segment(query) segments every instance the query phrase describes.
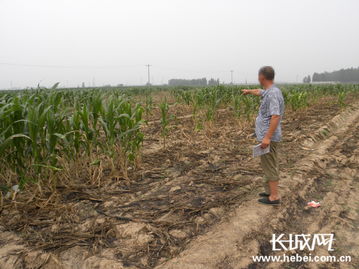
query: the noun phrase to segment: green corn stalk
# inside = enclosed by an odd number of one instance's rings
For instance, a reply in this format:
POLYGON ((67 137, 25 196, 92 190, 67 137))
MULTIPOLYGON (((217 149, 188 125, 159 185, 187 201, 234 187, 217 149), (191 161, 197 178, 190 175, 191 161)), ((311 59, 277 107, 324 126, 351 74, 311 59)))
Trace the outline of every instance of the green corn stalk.
POLYGON ((159 106, 161 114, 161 122, 160 120, 161 126, 161 135, 163 139, 163 145, 165 149, 166 147, 166 137, 168 136, 169 128, 168 130, 169 122, 169 106, 166 100, 162 101, 159 106))
POLYGON ((345 99, 347 95, 347 92, 343 90, 338 93, 337 101, 341 108, 344 108, 346 106, 345 99))
POLYGON ((285 100, 290 106, 293 111, 297 111, 298 110, 306 107, 309 105, 308 100, 309 95, 307 91, 300 91, 294 90, 296 91, 291 91, 285 95, 286 100, 285 100))
POLYGON ((233 102, 233 110, 236 117, 240 118, 241 114, 242 114, 241 111, 242 103, 241 96, 237 94, 236 94, 232 96, 233 102))
POLYGON ((153 100, 152 96, 149 94, 146 95, 145 104, 145 111, 146 119, 150 119, 149 118, 152 114, 153 106, 154 108, 153 100))

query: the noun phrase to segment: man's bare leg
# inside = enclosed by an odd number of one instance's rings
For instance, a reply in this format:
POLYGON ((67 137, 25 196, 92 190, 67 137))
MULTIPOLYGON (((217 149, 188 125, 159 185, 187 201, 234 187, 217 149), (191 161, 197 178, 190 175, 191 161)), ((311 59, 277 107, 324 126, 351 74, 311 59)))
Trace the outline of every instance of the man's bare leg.
POLYGON ((278 191, 278 181, 268 181, 270 192, 269 200, 271 201, 278 200, 280 199, 278 191))

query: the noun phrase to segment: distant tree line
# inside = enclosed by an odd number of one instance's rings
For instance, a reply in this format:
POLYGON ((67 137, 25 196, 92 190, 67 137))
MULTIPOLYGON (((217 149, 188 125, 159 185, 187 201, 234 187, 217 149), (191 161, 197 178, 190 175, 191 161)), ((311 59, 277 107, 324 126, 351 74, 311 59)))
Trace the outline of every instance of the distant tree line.
POLYGON ((303 78, 303 83, 310 83, 311 81, 311 76, 309 75, 303 78))
POLYGON ((171 79, 168 81, 168 85, 173 86, 207 86, 218 85, 219 83, 219 79, 215 79, 211 78, 208 82, 206 78, 201 78, 199 79, 171 79))
MULTIPOLYGON (((337 71, 331 72, 318 73, 314 73, 312 79, 313 82, 327 82, 331 81, 336 82, 341 82, 345 83, 354 82, 359 82, 359 66, 358 68, 354 68, 342 69, 337 71)), ((309 80, 308 82, 308 77, 304 77, 303 82, 310 83, 310 77, 309 75, 309 80)))

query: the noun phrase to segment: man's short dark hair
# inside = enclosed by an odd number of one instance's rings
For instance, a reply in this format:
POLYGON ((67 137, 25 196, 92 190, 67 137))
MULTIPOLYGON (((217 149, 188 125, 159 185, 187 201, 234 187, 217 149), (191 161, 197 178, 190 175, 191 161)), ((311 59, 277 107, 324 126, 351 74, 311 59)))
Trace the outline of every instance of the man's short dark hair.
POLYGON ((274 80, 275 75, 275 71, 274 71, 273 67, 269 66, 265 66, 261 68, 260 67, 259 74, 261 74, 266 78, 264 79, 270 80, 274 80))

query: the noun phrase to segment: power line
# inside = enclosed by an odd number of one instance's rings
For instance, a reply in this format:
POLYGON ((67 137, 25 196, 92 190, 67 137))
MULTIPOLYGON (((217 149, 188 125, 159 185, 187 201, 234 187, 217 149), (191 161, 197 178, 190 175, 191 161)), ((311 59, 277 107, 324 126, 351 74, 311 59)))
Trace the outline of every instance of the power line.
POLYGON ((231 75, 231 83, 233 86, 233 72, 235 71, 231 70, 230 69, 231 75))
POLYGON ((125 68, 138 67, 143 65, 101 65, 97 66, 93 65, 54 65, 34 64, 18 63, 0 62, 0 65, 14 66, 25 67, 29 67, 48 68, 81 68, 100 69, 112 69, 125 68))

